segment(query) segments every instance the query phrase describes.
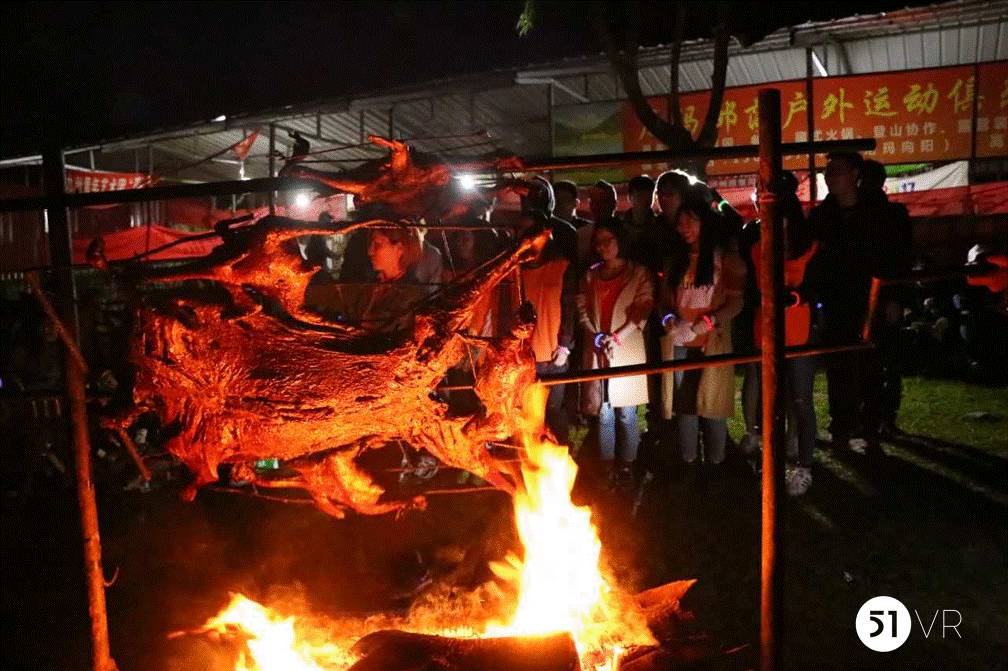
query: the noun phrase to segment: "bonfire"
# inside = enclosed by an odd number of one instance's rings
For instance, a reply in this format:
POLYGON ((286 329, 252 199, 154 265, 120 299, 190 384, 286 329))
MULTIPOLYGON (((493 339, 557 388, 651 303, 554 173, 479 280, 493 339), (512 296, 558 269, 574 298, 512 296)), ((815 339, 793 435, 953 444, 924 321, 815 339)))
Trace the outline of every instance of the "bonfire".
POLYGON ((263 605, 241 594, 232 594, 228 605, 191 634, 213 634, 239 645, 235 671, 311 670, 316 671, 427 668, 426 663, 437 659, 437 669, 617 669, 623 656, 642 654, 658 645, 648 623, 678 615, 678 600, 693 581, 667 586, 663 594, 627 595, 604 571, 599 535, 589 507, 576 505, 570 500, 577 469, 567 447, 554 442, 543 426, 544 395, 541 387, 531 387, 522 406, 518 435, 522 449, 521 484, 513 498, 515 521, 524 552, 510 555, 492 567, 497 579, 473 593, 463 606, 444 603, 445 596, 436 591, 413 606, 408 615, 329 619, 306 613, 291 614, 263 605))
MULTIPOLYGON (((303 291, 316 268, 306 267, 289 243, 299 235, 345 233, 364 226, 415 225, 419 222, 345 222, 326 227, 278 217, 268 217, 243 228, 220 227, 223 243, 209 258, 157 272, 137 267, 119 277, 137 283, 210 280, 227 295, 223 302, 169 292, 166 300, 146 301, 140 308, 130 357, 137 370, 133 408, 106 423, 128 441, 127 429, 140 413, 152 411, 178 430, 166 447, 195 474, 188 494, 216 481, 221 463, 262 487, 297 488, 307 493, 318 508, 331 515, 380 514, 423 506, 423 496, 394 500, 358 464, 360 454, 398 440, 429 452, 443 463, 473 473, 512 497, 515 523, 522 550, 492 564, 494 579, 463 596, 434 588, 416 600, 406 614, 329 618, 283 604, 260 603, 243 594, 232 594, 218 614, 193 629, 171 635, 214 636, 232 646, 235 671, 370 671, 402 669, 479 670, 656 669, 666 665, 682 614, 678 602, 694 581, 681 581, 633 595, 623 590, 605 569, 600 538, 589 509, 570 500, 577 469, 567 446, 557 444, 544 427, 545 392, 535 381, 529 320, 517 320, 512 332, 496 340, 475 339, 464 330, 478 301, 522 262, 537 255, 550 236, 545 230, 443 289, 438 300, 416 306, 413 330, 382 341, 352 324, 332 322, 305 308, 303 291), (472 385, 482 408, 472 416, 454 416, 433 391, 472 344, 486 349, 472 385), (280 460, 292 475, 281 481, 259 475, 252 466, 264 457, 280 460), (496 441, 515 441, 520 468, 505 467, 489 446, 496 441)), ((400 217, 435 210, 444 222, 465 209, 453 201, 449 177, 443 166, 415 164, 405 144, 389 141, 391 160, 356 175, 327 176, 302 170, 299 176, 317 178, 324 187, 355 193, 369 203, 385 203, 400 217)))

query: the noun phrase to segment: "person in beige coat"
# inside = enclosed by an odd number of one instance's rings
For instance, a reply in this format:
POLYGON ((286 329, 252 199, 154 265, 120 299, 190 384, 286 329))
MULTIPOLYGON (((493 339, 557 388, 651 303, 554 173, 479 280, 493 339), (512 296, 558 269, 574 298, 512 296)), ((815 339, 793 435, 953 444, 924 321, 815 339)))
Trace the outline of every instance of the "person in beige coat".
MULTIPOLYGON (((582 279, 576 300, 583 341, 583 369, 597 369, 646 363, 647 357, 643 330, 648 316, 653 307, 653 283, 648 269, 624 258, 624 229, 617 220, 597 222, 592 235, 592 248, 602 261, 590 268, 582 279)), ((608 470, 619 484, 630 482, 640 440, 637 409, 649 401, 646 375, 583 383, 581 409, 585 415, 595 418, 602 469, 608 470)))
MULTIPOLYGON (((662 295, 662 321, 665 333, 661 340, 663 360, 696 359, 731 352, 731 321, 741 310, 746 269, 743 261, 731 248, 720 244, 721 226, 707 204, 701 201, 688 201, 680 208, 677 218, 677 229, 680 239, 668 263, 662 295)), ((716 367, 663 374, 663 418, 675 420, 677 441, 683 461, 691 465, 700 455, 700 433, 702 429, 705 460, 713 465, 724 461, 728 419, 734 413, 734 367, 727 365, 716 367)))

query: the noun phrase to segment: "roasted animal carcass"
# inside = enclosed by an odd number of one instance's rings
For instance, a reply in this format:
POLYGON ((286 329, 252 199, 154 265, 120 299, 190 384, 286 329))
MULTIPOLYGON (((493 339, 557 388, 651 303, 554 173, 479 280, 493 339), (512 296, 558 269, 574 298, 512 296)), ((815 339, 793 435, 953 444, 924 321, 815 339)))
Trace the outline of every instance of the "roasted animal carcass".
MULTIPOLYGON (((386 216, 401 218, 419 218, 447 220, 465 214, 473 200, 482 198, 477 190, 461 190, 453 187, 451 169, 443 163, 431 157, 415 154, 406 143, 373 135, 368 138, 371 143, 390 150, 390 158, 365 162, 357 168, 341 172, 320 171, 292 162, 281 171, 282 176, 301 178, 317 182, 322 190, 354 194, 357 206, 379 205, 386 216)), ((502 171, 522 170, 521 161, 514 157, 500 157, 479 162, 483 169, 502 171)))
POLYGON ((218 479, 217 465, 230 462, 254 480, 253 461, 277 456, 299 476, 283 482, 259 481, 264 486, 303 487, 322 510, 341 517, 347 509, 371 515, 422 504, 422 500, 380 502, 384 491, 355 461, 362 452, 398 439, 429 452, 446 464, 463 468, 499 486, 509 487, 487 449, 488 441, 503 440, 513 433, 522 388, 534 382, 534 365, 527 342, 529 326, 516 326, 512 337, 490 342, 477 374, 475 390, 486 408, 479 416, 455 417, 432 392, 449 369, 461 359, 468 337, 464 330, 481 298, 525 259, 537 254, 548 238, 548 232, 527 239, 513 251, 504 252, 477 273, 444 288, 439 299, 416 307, 413 331, 386 342, 355 326, 329 322, 303 308, 304 289, 314 269, 305 268, 296 249, 284 244, 298 235, 340 232, 362 224, 342 224, 327 228, 279 217, 267 217, 244 229, 225 234, 225 242, 208 260, 148 276, 147 280, 214 279, 232 295, 235 304, 224 310, 218 305, 178 298, 160 306, 140 308, 129 357, 137 370, 133 395, 135 407, 126 415, 106 424, 121 428, 145 411, 155 411, 164 423, 180 427, 167 446, 196 476, 189 493, 218 479), (287 313, 259 308, 269 301, 284 306, 287 313))

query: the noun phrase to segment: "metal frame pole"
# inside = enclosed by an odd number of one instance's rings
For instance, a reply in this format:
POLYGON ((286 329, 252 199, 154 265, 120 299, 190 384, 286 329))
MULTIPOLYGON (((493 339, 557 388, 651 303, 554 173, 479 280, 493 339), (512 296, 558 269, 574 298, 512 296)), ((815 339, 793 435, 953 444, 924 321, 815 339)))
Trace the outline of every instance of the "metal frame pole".
MULTIPOLYGON (((82 207, 95 205, 205 196, 263 192, 317 186, 316 181, 284 177, 152 187, 119 191, 73 194, 67 195, 64 204, 69 207, 82 207)), ((634 163, 659 163, 687 159, 717 159, 759 156, 758 146, 741 146, 734 146, 691 149, 686 151, 670 150, 647 152, 630 152, 594 155, 536 159, 524 161, 522 168, 527 171, 569 170, 579 168, 593 168, 634 163)), ((875 139, 817 142, 814 146, 817 153, 846 150, 857 151, 872 151, 876 145, 875 139)), ((48 204, 46 197, 0 198, 0 212, 45 208, 48 204)), ((444 166, 456 171, 495 172, 496 168, 485 160, 450 162, 444 166)), ((807 143, 781 144, 782 152, 787 155, 804 154, 808 151, 807 143)), ((513 168, 506 168, 502 172, 514 172, 513 168)))
MULTIPOLYGON (((276 134, 276 128, 274 124, 269 124, 269 156, 268 161, 269 177, 273 179, 276 175, 275 170, 276 134)), ((271 216, 276 214, 276 192, 271 190, 269 193, 269 213, 271 216)))
POLYGON ((972 76, 973 80, 973 96, 971 110, 971 131, 970 154, 970 167, 974 167, 977 157, 977 146, 978 116, 980 89, 979 64, 979 59, 975 59, 972 76))
MULTIPOLYGON (((726 354, 706 356, 701 359, 666 361, 656 364, 641 364, 566 373, 541 374, 537 376, 537 382, 546 386, 561 384, 576 383, 699 369, 754 363, 761 363, 762 353, 752 354, 726 354)), ((856 343, 847 345, 827 346, 805 346, 785 349, 784 353, 785 359, 825 355, 870 349, 875 346, 871 343, 856 343)))
POLYGON ((807 104, 806 116, 807 120, 808 159, 809 185, 809 202, 813 205, 817 202, 818 198, 817 190, 815 141, 814 137, 815 131, 813 65, 813 49, 810 45, 806 50, 806 81, 805 85, 807 104))
POLYGON ((759 93, 759 137, 760 155, 759 168, 761 225, 760 244, 761 271, 759 280, 761 293, 762 369, 762 430, 763 436, 761 574, 761 671, 776 671, 779 667, 779 653, 783 588, 783 507, 780 500, 780 491, 784 484, 785 431, 785 409, 784 396, 779 389, 778 380, 785 380, 784 333, 784 305, 779 299, 783 292, 784 234, 783 222, 778 209, 777 192, 782 171, 780 101, 779 89, 761 89, 759 93))
MULTIPOLYGON (((91 625, 92 671, 112 671, 117 668, 110 651, 98 515, 92 476, 91 452, 86 411, 84 370, 76 358, 68 355, 65 359, 66 386, 70 404, 75 458, 75 470, 84 555, 84 565, 91 625)), ((75 339, 79 340, 76 305, 76 290, 72 269, 72 245, 65 204, 64 159, 62 150, 58 147, 50 147, 45 150, 43 162, 45 192, 51 206, 48 210, 50 255, 56 282, 56 288, 64 325, 71 329, 75 339)))

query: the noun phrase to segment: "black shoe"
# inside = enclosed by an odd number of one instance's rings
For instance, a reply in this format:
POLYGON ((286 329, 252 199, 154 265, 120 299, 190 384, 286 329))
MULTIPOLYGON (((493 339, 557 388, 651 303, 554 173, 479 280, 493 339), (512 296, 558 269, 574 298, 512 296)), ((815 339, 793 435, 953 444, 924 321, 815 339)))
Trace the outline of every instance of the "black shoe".
POLYGON ((631 494, 634 489, 636 479, 633 470, 631 463, 618 468, 615 472, 614 483, 614 490, 622 494, 631 494))
POLYGON ((864 453, 866 460, 878 462, 884 460, 886 456, 880 445, 877 441, 868 441, 865 447, 864 453))
POLYGON ((879 433, 882 438, 889 440, 896 440, 906 436, 906 433, 900 429, 894 422, 883 422, 879 428, 879 433))

